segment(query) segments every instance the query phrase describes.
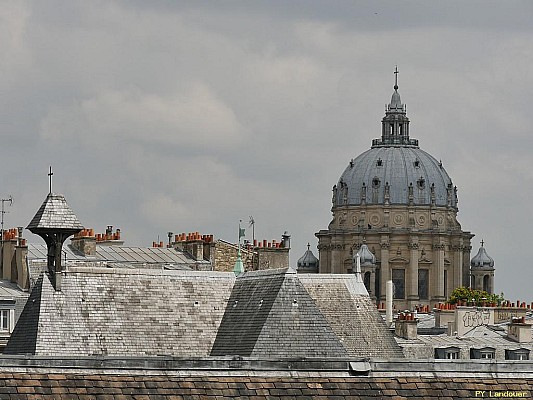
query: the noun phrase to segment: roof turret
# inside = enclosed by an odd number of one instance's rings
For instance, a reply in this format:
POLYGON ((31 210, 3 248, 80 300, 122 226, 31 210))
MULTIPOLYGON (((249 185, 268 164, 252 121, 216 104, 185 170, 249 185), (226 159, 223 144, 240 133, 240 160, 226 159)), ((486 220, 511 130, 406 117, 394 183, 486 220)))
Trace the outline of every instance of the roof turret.
POLYGON ((477 255, 472 258, 471 263, 471 267, 476 268, 494 268, 494 261, 487 253, 485 248, 484 247, 484 242, 482 239, 481 243, 481 247, 479 249, 477 255))
POLYGON ((308 242, 307 250, 304 254, 297 262, 297 268, 299 272, 307 272, 318 273, 319 264, 319 260, 315 256, 310 249, 310 245, 308 242))

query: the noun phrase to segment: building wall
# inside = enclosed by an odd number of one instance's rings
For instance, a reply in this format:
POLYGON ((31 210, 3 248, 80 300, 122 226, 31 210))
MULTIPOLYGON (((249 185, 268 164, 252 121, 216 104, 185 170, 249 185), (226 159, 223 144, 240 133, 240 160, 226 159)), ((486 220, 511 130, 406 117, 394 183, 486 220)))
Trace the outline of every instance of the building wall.
POLYGON ((351 272, 353 255, 364 242, 376 256, 376 287, 370 288, 371 294, 381 301, 385 301, 385 282, 393 278, 393 270, 404 270, 404 296, 393 301, 397 308, 412 308, 416 305, 433 303, 445 300, 456 286, 468 285, 469 264, 471 247, 470 242, 473 235, 462 230, 456 218, 457 210, 451 207, 387 205, 361 206, 336 206, 332 208, 333 218, 327 230, 322 230, 316 234, 319 241, 318 247, 321 273, 344 273, 351 272), (419 269, 427 269, 429 273, 427 299, 420 298, 418 290, 419 269))

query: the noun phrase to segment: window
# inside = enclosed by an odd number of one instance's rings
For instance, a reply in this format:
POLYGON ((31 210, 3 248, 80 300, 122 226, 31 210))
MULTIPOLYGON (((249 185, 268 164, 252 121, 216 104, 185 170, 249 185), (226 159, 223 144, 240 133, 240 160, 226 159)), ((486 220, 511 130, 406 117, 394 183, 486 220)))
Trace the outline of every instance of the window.
POLYGON ((490 347, 485 347, 487 348, 477 349, 471 349, 470 351, 470 355, 471 359, 494 359, 495 357, 495 349, 490 347))
POLYGON ((9 318, 10 310, 9 310, 3 309, 5 310, 0 310, 0 330, 3 331, 9 331, 9 318))
POLYGON ((529 350, 524 348, 519 348, 521 349, 513 350, 505 350, 505 359, 508 360, 529 360, 529 355, 530 351, 529 350))
POLYGON ((428 298, 428 290, 429 274, 429 270, 427 269, 419 269, 418 272, 418 293, 419 299, 423 300, 427 300, 428 298))
POLYGON ((392 276, 394 291, 394 299, 404 299, 405 297, 405 270, 403 269, 393 269, 392 272, 392 276))
POLYGON ((457 347, 449 347, 447 348, 435 348, 435 359, 459 359, 460 357, 460 349, 457 347))

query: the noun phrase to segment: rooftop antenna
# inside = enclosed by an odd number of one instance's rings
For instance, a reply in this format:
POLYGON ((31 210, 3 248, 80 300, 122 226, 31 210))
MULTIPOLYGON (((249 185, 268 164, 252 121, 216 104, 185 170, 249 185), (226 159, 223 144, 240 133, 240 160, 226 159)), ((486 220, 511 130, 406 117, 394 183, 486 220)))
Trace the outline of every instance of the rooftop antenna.
POLYGON ((49 170, 49 174, 48 172, 49 180, 49 194, 52 194, 52 177, 53 175, 52 168, 50 165, 49 170))

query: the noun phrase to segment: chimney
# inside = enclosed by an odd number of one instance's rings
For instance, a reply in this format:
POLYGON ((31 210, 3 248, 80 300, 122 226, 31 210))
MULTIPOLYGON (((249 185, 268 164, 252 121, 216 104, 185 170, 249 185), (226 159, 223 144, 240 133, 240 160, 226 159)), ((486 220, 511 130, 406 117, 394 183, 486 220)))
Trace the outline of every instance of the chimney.
POLYGON ((282 236, 282 247, 290 249, 290 240, 291 236, 289 235, 287 231, 286 230, 282 236))
POLYGON ((417 329, 418 319, 410 311, 406 311, 399 314, 399 315, 395 322, 395 333, 398 337, 409 340, 417 340, 417 329))
POLYGON ((531 329, 532 325, 525 322, 525 318, 523 315, 522 317, 512 318, 511 322, 508 328, 508 335, 509 339, 513 340, 519 343, 528 343, 532 341, 532 333, 531 329))
POLYGON ((449 322, 455 323, 455 309, 450 309, 440 308, 434 310, 435 320, 435 326, 436 328, 443 327, 448 327, 449 322))
POLYGON ((94 235, 94 229, 83 229, 82 231, 74 235, 71 239, 71 246, 85 256, 96 256, 96 238, 94 235))
POLYGON ((386 319, 387 327, 390 328, 392 324, 393 320, 392 309, 393 311, 393 281, 389 279, 386 283, 386 319))

